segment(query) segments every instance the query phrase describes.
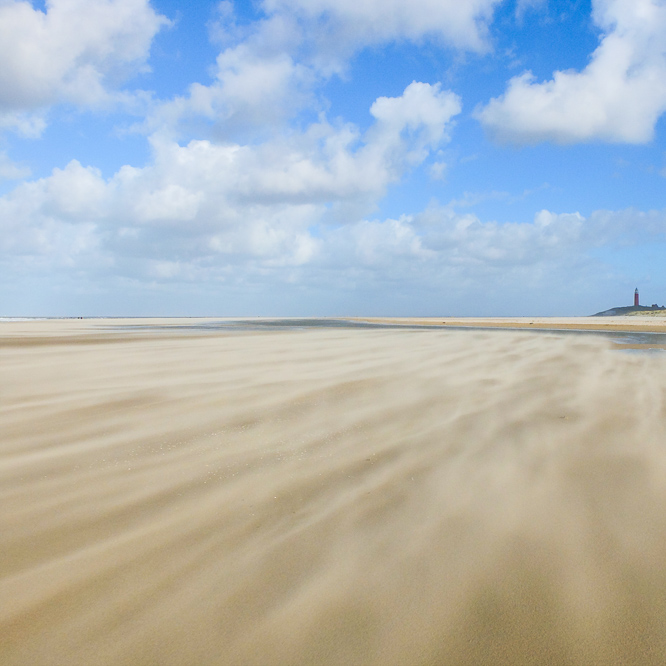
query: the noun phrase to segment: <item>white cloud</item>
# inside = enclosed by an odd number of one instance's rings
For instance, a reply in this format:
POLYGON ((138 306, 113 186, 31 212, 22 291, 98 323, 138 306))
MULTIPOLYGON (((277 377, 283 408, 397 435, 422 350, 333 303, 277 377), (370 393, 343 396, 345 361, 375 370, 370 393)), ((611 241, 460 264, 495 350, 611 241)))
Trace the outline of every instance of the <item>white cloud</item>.
MULTIPOLYGON (((537 213, 531 222, 501 224, 491 221, 483 221, 471 214, 460 214, 448 208, 435 207, 415 215, 406 215, 397 220, 363 221, 330 232, 321 239, 322 247, 312 267, 313 274, 318 276, 320 268, 334 269, 338 288, 351 288, 355 285, 375 285, 382 293, 393 288, 413 293, 447 292, 444 303, 457 303, 468 312, 479 314, 527 314, 540 304, 538 294, 552 307, 560 299, 565 307, 579 307, 585 295, 566 294, 570 285, 587 283, 590 290, 599 286, 594 283, 614 273, 613 256, 625 248, 641 244, 666 243, 666 211, 643 212, 631 209, 619 211, 596 211, 586 218, 578 213, 559 214, 544 210, 537 213), (509 300, 522 292, 523 296, 512 304, 509 300), (532 305, 525 304, 531 291, 532 305)), ((418 296, 420 304, 427 303, 426 297, 418 296)), ((591 300, 588 308, 595 308, 591 300)))
POLYGON ((330 0, 267 0, 262 4, 266 16, 249 26, 238 27, 230 5, 223 2, 221 16, 213 31, 224 46, 216 61, 213 84, 193 83, 186 94, 158 106, 145 124, 149 133, 158 129, 167 132, 183 130, 201 117, 212 124, 211 136, 228 139, 247 135, 248 130, 264 135, 281 127, 303 109, 322 111, 328 104, 315 95, 316 86, 335 74, 344 75, 350 57, 365 47, 398 40, 422 41, 428 39, 447 46, 480 52, 490 50, 488 31, 494 8, 501 0, 471 0, 467 2, 452 0, 415 0, 408 4, 401 0, 366 0, 334 2, 330 0))
POLYGON ((312 90, 319 75, 313 67, 298 61, 297 53, 304 38, 303 31, 292 18, 280 16, 258 21, 250 28, 236 30, 233 15, 227 4, 223 19, 230 24, 232 36, 224 41, 232 43, 221 50, 212 69, 215 79, 209 86, 196 82, 190 85, 187 94, 156 105, 144 125, 148 132, 159 131, 169 134, 202 118, 212 126, 209 134, 219 139, 230 139, 254 129, 265 137, 302 109, 313 102, 312 90))
POLYGON ((391 219, 384 221, 361 221, 347 229, 343 229, 334 234, 343 238, 336 239, 345 250, 338 259, 348 264, 375 268, 396 270, 396 261, 405 260, 409 262, 436 259, 436 253, 424 247, 423 242, 412 223, 410 216, 404 216, 398 220, 391 219))
POLYGON ((15 132, 21 136, 27 138, 35 138, 39 137, 47 126, 45 115, 43 111, 39 112, 4 112, 0 110, 0 130, 10 130, 15 132))
POLYGON ((596 251, 638 242, 663 241, 666 213, 631 211, 559 214, 541 210, 531 222, 500 224, 444 207, 394 219, 374 220, 368 217, 388 188, 446 143, 462 103, 454 93, 426 83, 412 82, 399 97, 379 97, 369 109, 374 122, 365 133, 352 124, 329 123, 324 116, 300 132, 277 133, 265 142, 246 143, 193 140, 182 146, 161 132, 152 136, 153 161, 143 168, 124 166, 108 179, 98 170, 73 161, 45 178, 23 183, 0 199, 0 260, 4 274, 37 274, 41 268, 53 275, 85 276, 95 284, 120 277, 136 284, 253 284, 260 292, 278 295, 290 285, 334 291, 374 289, 379 293, 417 293, 453 284, 467 295, 508 285, 518 290, 522 284, 558 284, 599 267, 596 251))
POLYGON ((452 262, 481 265, 488 269, 502 269, 565 259, 572 250, 576 256, 598 243, 602 244, 606 241, 595 233, 597 224, 594 218, 586 220, 579 213, 567 214, 555 214, 545 210, 537 213, 532 223, 510 223, 482 222, 474 215, 460 215, 446 209, 432 209, 415 218, 415 223, 432 229, 428 241, 428 247, 448 256, 452 262))
POLYGON ((311 227, 340 219, 340 208, 359 216, 372 209, 387 187, 448 139, 448 129, 453 117, 460 111, 460 100, 452 93, 424 83, 413 83, 397 98, 380 98, 370 107, 376 123, 363 135, 352 125, 331 125, 323 118, 302 132, 254 145, 193 140, 184 147, 159 135, 152 138, 154 162, 145 168, 123 167, 108 181, 97 170, 74 161, 46 178, 20 185, 0 201, 0 221, 9 247, 19 244, 27 254, 32 241, 35 254, 49 261, 53 253, 65 251, 52 237, 60 223, 71 232, 78 225, 85 228, 86 245, 101 257, 100 266, 125 264, 132 274, 159 277, 194 275, 198 268, 253 263, 266 267, 305 265, 318 253, 321 243, 310 231, 311 227), (89 243, 91 232, 98 242, 89 243))
POLYGON ((613 142, 644 143, 652 138, 657 120, 666 110, 666 4, 659 0, 593 0, 593 20, 604 31, 600 44, 591 57, 589 65, 582 71, 557 71, 550 81, 538 83, 529 71, 510 80, 507 91, 478 111, 476 116, 499 141, 522 143, 546 141, 565 143, 598 140, 613 142))
MULTIPOLYGON (((149 133, 158 129, 168 132, 203 118, 213 126, 211 136, 228 139, 253 129, 266 135, 304 108, 325 108, 313 93, 316 83, 345 68, 348 57, 365 46, 405 39, 418 41, 427 38, 457 48, 480 51, 489 50, 488 27, 495 6, 503 0, 416 0, 408 5, 401 0, 330 1, 266 0, 261 6, 265 17, 248 25, 238 25, 230 2, 219 3, 219 18, 212 30, 214 38, 225 45, 215 63, 213 84, 192 83, 186 95, 154 105, 144 127, 149 133)), ((51 105, 63 102, 90 108, 111 104, 136 105, 141 95, 120 91, 120 83, 145 66, 154 34, 170 21, 154 11, 148 0, 49 0, 44 11, 35 8, 26 0, 1 0, 0 5, 0 129, 12 129, 27 137, 39 136, 46 125, 46 111, 51 105)))
POLYGON ((440 93, 440 83, 433 86, 427 83, 413 82, 405 90, 402 96, 394 98, 380 97, 373 104, 369 112, 378 120, 378 131, 388 136, 399 136, 401 131, 406 130, 415 134, 420 133, 418 143, 426 146, 438 144, 443 138, 449 139, 446 133, 450 119, 461 112, 461 102, 458 96, 450 92, 440 93))
POLYGON ((448 168, 448 166, 445 162, 437 161, 432 164, 429 169, 429 174, 432 180, 436 180, 445 181, 448 168))
MULTIPOLYGON (((72 270, 103 281, 104 274, 124 276, 141 282, 252 282, 273 293, 292 281, 334 291, 360 288, 383 291, 391 284, 404 291, 433 290, 452 283, 461 294, 490 293, 504 285, 517 291, 523 286, 552 290, 556 296, 560 284, 591 278, 605 267, 598 254, 606 250, 614 252, 631 245, 666 242, 666 211, 597 211, 586 217, 576 213, 558 214, 543 209, 529 222, 500 224, 444 207, 432 207, 421 213, 385 220, 355 219, 344 225, 327 225, 327 207, 333 199, 338 202, 373 192, 380 186, 381 175, 353 187, 329 166, 325 179, 295 183, 298 177, 290 170, 298 161, 293 153, 269 170, 260 173, 261 157, 249 155, 237 147, 194 142, 182 147, 172 144, 156 145, 156 163, 143 169, 125 167, 108 181, 97 171, 74 162, 47 178, 21 185, 0 200, 0 259, 5 266, 72 270)), ((361 148, 347 159, 361 174, 364 157, 361 148)))
POLYGON ((547 0, 517 0, 516 5, 516 16, 520 21, 528 11, 533 10, 540 10, 544 9, 547 5, 547 0))
POLYGON ((48 0, 45 12, 33 8, 29 2, 18 0, 4 0, 0 5, 0 127, 14 126, 27 135, 38 133, 43 119, 37 122, 30 120, 32 113, 52 104, 64 101, 83 106, 105 104, 118 95, 112 91, 118 83, 145 64, 154 34, 169 21, 154 11, 147 0, 48 0))
POLYGON ((217 57, 216 81, 208 86, 198 83, 190 84, 187 96, 178 96, 171 100, 156 106, 144 126, 150 131, 158 130, 170 134, 177 128, 201 118, 212 124, 211 134, 219 138, 231 138, 252 129, 264 136, 279 127, 311 100, 311 86, 314 78, 311 70, 295 62, 286 52, 258 56, 246 43, 227 49, 217 57))
POLYGON ((0 180, 17 180, 29 177, 31 172, 29 167, 16 164, 17 163, 12 162, 5 152, 0 152, 0 180))
MULTIPOLYGON (((199 141, 183 146, 155 141, 155 163, 142 169, 124 167, 107 181, 98 170, 73 162, 49 177, 23 184, 0 200, 0 261, 5 275, 35 275, 48 270, 49 280, 70 275, 101 286, 120 277, 136 285, 193 284, 207 293, 223 285, 253 285, 237 307, 252 308, 252 294, 262 294, 277 307, 290 290, 315 289, 343 300, 356 290, 379 295, 386 307, 404 297, 402 312, 427 303, 427 294, 448 291, 447 302, 459 303, 459 313, 493 314, 493 299, 504 298, 498 307, 505 313, 526 314, 531 308, 522 297, 511 306, 499 291, 548 293, 551 304, 561 296, 564 307, 570 307, 562 285, 592 283, 615 270, 599 257, 639 244, 666 243, 666 211, 597 211, 588 216, 540 211, 532 221, 502 224, 444 207, 431 207, 423 212, 394 219, 374 220, 361 215, 339 225, 330 217, 331 207, 359 200, 371 205, 389 174, 388 168, 367 176, 367 136, 361 136, 356 151, 340 136, 347 128, 318 127, 334 143, 333 149, 304 136, 300 151, 282 155, 282 161, 267 160, 265 151, 272 150, 271 159, 280 154, 278 147, 265 146, 254 154, 250 148, 199 141)), ((296 313, 308 312, 314 306, 301 299, 296 313)), ((596 307, 591 300, 582 313, 596 307)), ((364 313, 374 309, 365 301, 364 313)))
POLYGON ((314 37, 321 45, 338 52, 355 50, 364 46, 402 39, 417 40, 427 37, 438 39, 444 43, 459 48, 480 51, 488 50, 487 27, 495 6, 502 0, 413 0, 408 3, 403 0, 264 0, 263 6, 268 13, 287 14, 294 15, 307 22, 315 32, 314 37))

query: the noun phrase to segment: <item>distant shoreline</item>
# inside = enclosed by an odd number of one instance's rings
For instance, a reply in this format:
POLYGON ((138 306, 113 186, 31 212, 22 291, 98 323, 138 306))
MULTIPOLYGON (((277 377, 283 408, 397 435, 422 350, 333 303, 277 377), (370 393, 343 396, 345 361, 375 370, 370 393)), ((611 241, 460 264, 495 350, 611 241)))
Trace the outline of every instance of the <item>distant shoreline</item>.
POLYGON ((360 317, 215 317, 167 317, 105 318, 95 317, 80 319, 69 318, 33 319, 0 319, 0 337, 66 336, 86 334, 111 335, 128 334, 127 327, 137 327, 137 332, 143 330, 144 334, 154 327, 169 329, 188 328, 198 325, 210 326, 208 331, 212 333, 216 322, 229 321, 241 322, 278 321, 321 320, 403 326, 427 326, 465 328, 484 328, 538 330, 572 330, 610 332, 645 332, 666 333, 666 310, 616 316, 558 317, 360 317))
POLYGON ((440 317, 416 318, 380 317, 355 317, 350 319, 358 321, 385 323, 480 328, 498 328, 521 329, 607 331, 626 331, 657 332, 666 333, 666 312, 661 311, 663 314, 657 316, 657 312, 644 318, 640 315, 611 316, 599 317, 594 316, 582 317, 495 317, 491 318, 477 317, 440 317))

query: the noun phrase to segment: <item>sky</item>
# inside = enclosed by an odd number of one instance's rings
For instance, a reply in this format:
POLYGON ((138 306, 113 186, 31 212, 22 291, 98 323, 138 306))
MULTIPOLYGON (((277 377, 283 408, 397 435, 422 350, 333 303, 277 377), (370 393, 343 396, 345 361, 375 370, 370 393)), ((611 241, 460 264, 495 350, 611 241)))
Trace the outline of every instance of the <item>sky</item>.
POLYGON ((642 304, 666 303, 666 0, 44 0, 0 0, 0 316, 582 316, 631 302, 638 286, 642 304))

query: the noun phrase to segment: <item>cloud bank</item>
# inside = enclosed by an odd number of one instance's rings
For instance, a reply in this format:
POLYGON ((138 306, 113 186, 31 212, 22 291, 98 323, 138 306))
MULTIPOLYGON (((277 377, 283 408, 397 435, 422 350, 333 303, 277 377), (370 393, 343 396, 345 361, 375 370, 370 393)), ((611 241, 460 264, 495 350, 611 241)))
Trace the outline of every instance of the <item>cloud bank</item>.
POLYGON ((23 257, 31 265, 40 259, 65 266, 89 255, 91 265, 124 268, 144 277, 169 265, 168 276, 196 273, 197 267, 206 266, 213 272, 231 265, 258 262, 263 266, 300 265, 313 259, 321 242, 310 230, 315 225, 339 225, 341 220, 370 211, 389 186, 447 140, 451 121, 461 110, 457 95, 425 83, 414 82, 397 98, 379 97, 369 110, 375 121, 364 135, 352 124, 331 125, 324 119, 309 126, 300 136, 279 137, 253 146, 194 140, 184 146, 157 136, 152 139, 154 162, 143 169, 126 165, 107 181, 97 169, 72 161, 63 169, 54 169, 51 176, 22 184, 0 201, 4 259, 23 257))
MULTIPOLYGON (((465 158, 446 148, 466 119, 461 96, 438 83, 414 81, 397 96, 380 95, 369 105, 367 118, 353 122, 331 117, 322 91, 334 76, 342 83, 360 50, 405 42, 456 52, 456 56, 483 59, 494 47, 490 29, 499 0, 416 0, 408 4, 400 0, 263 0, 249 24, 236 17, 231 2, 222 2, 211 30, 219 50, 205 82, 192 82, 182 94, 163 99, 131 87, 131 77, 147 68, 154 36, 170 22, 145 0, 48 0, 44 12, 21 0, 0 0, 0 128, 31 138, 44 132, 53 105, 90 110, 127 109, 141 98, 145 115, 134 128, 148 140, 151 154, 143 166, 124 164, 105 171, 67 156, 48 175, 29 181, 30 169, 0 145, 0 245, 1 289, 6 298, 22 283, 25 295, 63 283, 123 291, 127 285, 208 294, 237 287, 240 303, 282 302, 288 292, 308 310, 298 294, 373 294, 363 302, 378 307, 402 295, 404 308, 433 301, 426 294, 442 293, 477 303, 475 314, 490 313, 499 289, 516 294, 553 292, 552 285, 619 275, 612 258, 641 245, 663 245, 666 211, 643 212, 630 208, 590 213, 531 211, 506 224, 462 211, 477 203, 452 198, 450 205, 422 202, 379 215, 379 204, 408 180, 436 181, 446 201, 448 178, 465 158)), ((476 116, 499 141, 517 143, 602 141, 632 143, 648 142, 666 105, 666 5, 656 0, 594 0, 593 20, 602 36, 583 71, 557 71, 550 81, 538 82, 528 71, 510 80, 505 93, 478 108, 476 116)), ((518 24, 543 7, 542 0, 520 0, 512 17, 518 24)))

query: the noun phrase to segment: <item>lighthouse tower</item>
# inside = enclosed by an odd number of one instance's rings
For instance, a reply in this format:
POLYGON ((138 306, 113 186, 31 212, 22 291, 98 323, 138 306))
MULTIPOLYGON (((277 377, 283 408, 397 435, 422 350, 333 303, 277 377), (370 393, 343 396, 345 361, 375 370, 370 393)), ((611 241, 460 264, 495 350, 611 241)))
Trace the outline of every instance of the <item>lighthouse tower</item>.
POLYGON ((638 288, 636 288, 634 294, 634 307, 640 306, 639 305, 639 295, 638 288))

